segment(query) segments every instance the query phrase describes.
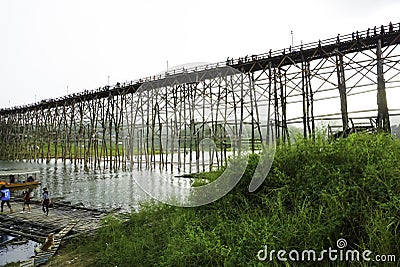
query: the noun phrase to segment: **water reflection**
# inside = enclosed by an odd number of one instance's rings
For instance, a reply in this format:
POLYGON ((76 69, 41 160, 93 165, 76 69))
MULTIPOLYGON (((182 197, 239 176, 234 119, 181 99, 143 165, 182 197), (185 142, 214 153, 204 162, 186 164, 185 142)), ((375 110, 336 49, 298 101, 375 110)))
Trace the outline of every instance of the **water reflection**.
MULTIPOLYGON (((0 248, 0 266, 6 265, 6 264, 20 261, 24 260, 28 260, 30 258, 34 256, 34 247, 38 245, 38 243, 30 240, 27 240, 25 244, 15 245, 11 244, 5 245, 0 248)), ((16 239, 14 238, 6 235, 2 235, 2 238, 16 239)))
MULTIPOLYGON (((117 208, 121 208, 122 211, 129 211, 137 208, 139 202, 149 201, 150 197, 144 192, 140 188, 135 182, 134 177, 139 177, 146 178, 152 187, 155 188, 157 193, 162 195, 166 193, 162 190, 166 183, 170 183, 180 186, 176 188, 176 196, 183 197, 179 189, 190 187, 191 179, 183 178, 176 178, 177 172, 172 173, 158 170, 158 169, 149 171, 145 170, 135 170, 127 172, 120 171, 116 172, 110 172, 109 170, 84 172, 83 168, 77 168, 72 164, 63 164, 59 162, 41 163, 16 162, 0 161, 0 170, 15 169, 20 169, 39 170, 40 174, 37 175, 37 179, 41 181, 41 185, 33 189, 31 196, 34 199, 40 199, 43 187, 47 187, 52 198, 68 201, 75 205, 81 204, 86 207, 106 209, 108 210, 117 208)), ((21 194, 22 190, 12 191, 12 194, 21 194)))

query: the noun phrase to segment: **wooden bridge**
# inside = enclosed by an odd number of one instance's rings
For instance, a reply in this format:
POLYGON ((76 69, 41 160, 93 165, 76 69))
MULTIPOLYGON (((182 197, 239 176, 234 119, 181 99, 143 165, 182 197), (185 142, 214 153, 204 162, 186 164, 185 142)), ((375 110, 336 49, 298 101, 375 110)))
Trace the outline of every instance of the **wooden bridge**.
POLYGON ((0 226, 0 232, 21 238, 35 241, 39 243, 43 243, 49 234, 54 234, 54 245, 48 250, 41 251, 35 254, 34 258, 21 262, 20 266, 38 266, 45 263, 55 254, 63 239, 68 239, 78 235, 94 233, 100 226, 100 220, 106 216, 107 212, 99 210, 71 206, 67 204, 55 203, 53 208, 50 209, 48 217, 44 214, 39 204, 31 204, 32 209, 32 213, 21 213, 22 207, 22 202, 18 202, 12 201, 11 203, 14 213, 8 213, 8 209, 2 214, 0 214, 1 225, 0 226))
POLYGON ((235 155, 244 150, 243 144, 248 144, 250 150, 255 151, 263 143, 289 140, 291 127, 299 127, 305 137, 312 137, 321 123, 337 123, 343 132, 348 131, 350 121, 373 119, 379 131, 390 131, 390 119, 399 115, 400 106, 388 105, 387 94, 393 95, 400 85, 400 23, 391 23, 343 35, 337 35, 332 38, 256 55, 250 55, 234 59, 230 58, 214 64, 178 69, 126 83, 120 83, 55 99, 49 99, 29 105, 0 110, 0 159, 56 160, 69 161, 95 169, 140 167, 167 169, 177 168, 186 172, 205 170, 225 163, 229 152, 235 155))

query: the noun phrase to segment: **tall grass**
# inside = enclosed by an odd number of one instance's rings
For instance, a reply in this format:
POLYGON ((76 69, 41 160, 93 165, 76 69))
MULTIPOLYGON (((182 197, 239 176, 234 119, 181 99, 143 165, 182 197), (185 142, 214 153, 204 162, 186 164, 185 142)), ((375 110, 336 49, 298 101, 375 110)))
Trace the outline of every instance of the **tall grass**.
MULTIPOLYGON (((304 250, 313 249, 318 252, 331 247, 336 249, 336 241, 340 238, 346 239, 348 244, 346 249, 371 250, 374 254, 388 254, 400 256, 400 142, 387 135, 352 135, 348 138, 331 141, 319 136, 314 140, 299 139, 292 145, 280 145, 277 149, 271 170, 262 186, 256 192, 248 193, 248 187, 258 160, 258 155, 251 155, 244 176, 234 190, 219 200, 208 205, 195 208, 181 208, 153 203, 143 205, 140 212, 131 214, 126 222, 116 218, 108 217, 106 226, 99 231, 96 236, 74 245, 82 253, 94 256, 96 260, 96 266, 259 266, 264 264, 273 266, 290 265, 304 265, 304 262, 279 262, 276 258, 272 261, 260 262, 257 257, 257 252, 267 246, 269 250, 304 250)), ((202 178, 215 179, 220 172, 204 174, 202 178)), ((326 256, 324 264, 346 266, 346 262, 329 263, 326 256)), ((310 266, 316 263, 308 262, 310 266)))

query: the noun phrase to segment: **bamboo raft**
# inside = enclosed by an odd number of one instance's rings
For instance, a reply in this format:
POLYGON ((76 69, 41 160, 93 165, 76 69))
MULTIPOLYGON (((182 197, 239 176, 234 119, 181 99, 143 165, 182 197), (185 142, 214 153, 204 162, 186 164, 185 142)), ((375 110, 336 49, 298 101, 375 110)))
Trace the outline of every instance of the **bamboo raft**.
POLYGON ((0 232, 15 236, 21 237, 41 243, 43 243, 47 236, 52 233, 54 234, 54 244, 50 250, 36 253, 35 257, 20 263, 20 266, 39 266, 46 263, 57 251, 63 240, 83 234, 87 234, 94 233, 100 226, 99 221, 108 213, 105 211, 80 207, 76 207, 71 205, 59 203, 54 203, 54 207, 49 209, 49 216, 45 215, 38 204, 31 204, 32 213, 21 213, 22 207, 22 202, 11 201, 11 205, 14 211, 13 213, 9 213, 6 207, 4 214, 0 214, 0 222, 1 220, 0 232))

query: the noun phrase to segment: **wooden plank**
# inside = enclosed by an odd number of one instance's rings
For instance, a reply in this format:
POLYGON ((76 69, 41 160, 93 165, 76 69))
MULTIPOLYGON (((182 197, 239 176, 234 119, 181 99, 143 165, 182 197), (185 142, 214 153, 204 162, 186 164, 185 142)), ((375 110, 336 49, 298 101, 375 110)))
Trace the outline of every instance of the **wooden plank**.
POLYGON ((70 222, 59 232, 59 233, 54 236, 54 244, 49 251, 41 251, 36 254, 34 258, 34 266, 39 266, 46 263, 57 251, 60 245, 63 238, 78 222, 79 221, 74 220, 70 222))
POLYGON ((22 267, 33 267, 34 265, 34 259, 32 258, 30 259, 25 261, 21 261, 19 266, 22 267))
POLYGON ((4 232, 9 234, 21 236, 31 239, 38 242, 42 242, 46 237, 47 236, 37 235, 31 234, 15 230, 8 229, 1 227, 0 228, 0 232, 4 232))

